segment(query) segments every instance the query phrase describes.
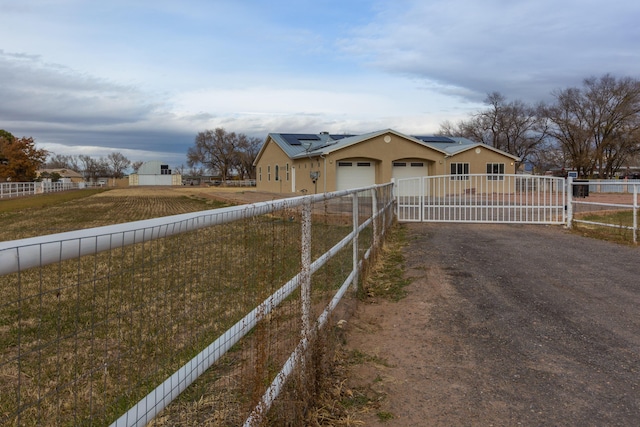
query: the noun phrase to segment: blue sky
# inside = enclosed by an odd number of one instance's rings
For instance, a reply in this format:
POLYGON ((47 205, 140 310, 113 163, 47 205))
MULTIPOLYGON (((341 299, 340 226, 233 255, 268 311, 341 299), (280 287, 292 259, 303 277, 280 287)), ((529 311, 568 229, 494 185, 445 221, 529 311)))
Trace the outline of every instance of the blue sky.
POLYGON ((60 154, 106 155, 117 150, 133 161, 159 159, 176 166, 186 163, 186 152, 199 131, 219 127, 264 139, 269 132, 305 132, 362 133, 388 128, 411 134, 432 134, 444 120, 457 121, 480 109, 488 92, 500 91, 508 100, 550 101, 552 90, 581 85, 582 79, 607 73, 640 79, 640 2, 623 0, 598 1, 420 0, 261 1, 253 0, 111 0, 102 2, 85 0, 0 0, 0 127, 18 136, 34 136, 38 147, 60 154))

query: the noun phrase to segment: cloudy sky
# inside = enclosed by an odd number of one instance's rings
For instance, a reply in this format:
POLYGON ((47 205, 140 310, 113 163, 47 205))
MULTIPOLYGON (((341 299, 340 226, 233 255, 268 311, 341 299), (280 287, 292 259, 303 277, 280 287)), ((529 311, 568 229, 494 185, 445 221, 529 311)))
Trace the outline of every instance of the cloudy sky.
POLYGON ((360 133, 389 128, 409 134, 433 134, 444 120, 457 121, 480 109, 487 92, 500 91, 508 100, 549 101, 554 89, 579 86, 584 78, 610 73, 618 77, 640 78, 640 5, 637 0, 481 0, 264 0, 0 0, 0 127, 19 137, 33 136, 38 146, 58 154, 85 154, 100 156, 117 150, 133 160, 163 160, 174 166, 186 163, 186 152, 199 131, 219 127, 264 139, 269 132, 305 132, 360 133))

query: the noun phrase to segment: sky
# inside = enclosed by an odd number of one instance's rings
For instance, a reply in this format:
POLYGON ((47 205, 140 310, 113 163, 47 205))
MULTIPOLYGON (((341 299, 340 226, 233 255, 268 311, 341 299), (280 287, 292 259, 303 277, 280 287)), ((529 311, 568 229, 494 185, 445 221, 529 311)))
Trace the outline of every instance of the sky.
POLYGON ((132 161, 162 160, 175 167, 186 164, 186 153, 200 131, 219 128, 263 139, 270 133, 366 133, 388 128, 407 134, 434 134, 445 120, 457 122, 482 109, 487 94, 498 91, 510 101, 553 102, 553 90, 582 86, 583 79, 608 73, 616 77, 640 78, 640 3, 636 0, 532 0, 385 0, 179 0, 0 0, 0 127, 19 137, 34 137, 37 146, 56 154, 102 156, 119 151, 132 161))

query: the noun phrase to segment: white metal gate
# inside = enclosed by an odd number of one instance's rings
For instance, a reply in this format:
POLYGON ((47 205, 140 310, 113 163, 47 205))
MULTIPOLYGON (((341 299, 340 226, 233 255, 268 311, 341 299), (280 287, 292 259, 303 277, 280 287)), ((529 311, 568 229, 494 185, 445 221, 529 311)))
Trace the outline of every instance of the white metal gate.
POLYGON ((562 224, 566 223, 566 196, 565 179, 556 177, 520 175, 492 174, 430 176, 415 178, 400 179, 395 183, 398 220, 404 222, 448 222, 562 224))

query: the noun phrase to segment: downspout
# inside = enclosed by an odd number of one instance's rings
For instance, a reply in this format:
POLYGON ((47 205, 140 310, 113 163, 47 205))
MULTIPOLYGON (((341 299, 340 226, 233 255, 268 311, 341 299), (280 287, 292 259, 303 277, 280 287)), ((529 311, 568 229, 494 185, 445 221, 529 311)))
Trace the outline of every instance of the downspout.
POLYGON ((323 159, 323 165, 324 169, 323 174, 323 192, 326 193, 327 191, 326 187, 327 173, 326 159, 325 155, 320 154, 322 155, 319 156, 323 159))

